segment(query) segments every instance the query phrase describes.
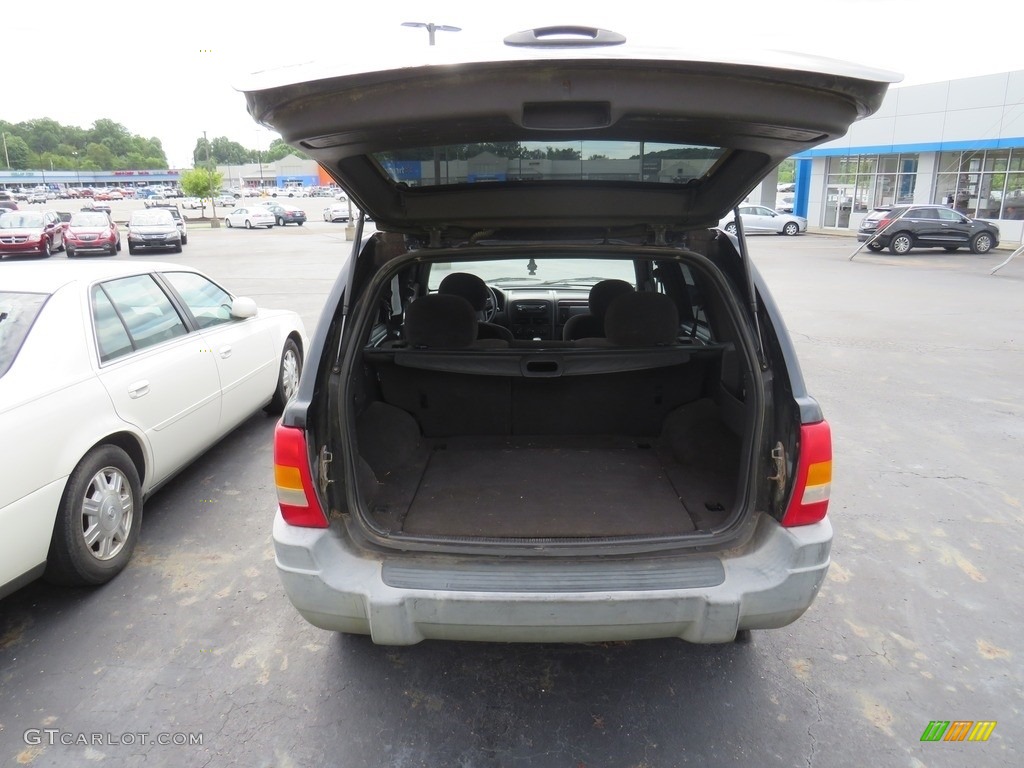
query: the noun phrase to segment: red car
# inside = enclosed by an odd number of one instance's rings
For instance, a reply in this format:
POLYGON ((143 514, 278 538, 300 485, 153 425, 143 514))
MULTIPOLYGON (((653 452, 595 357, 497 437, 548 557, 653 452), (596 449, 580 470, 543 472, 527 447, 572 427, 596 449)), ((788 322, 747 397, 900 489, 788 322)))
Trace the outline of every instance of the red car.
POLYGON ((73 214, 64 236, 67 256, 71 258, 77 255, 87 253, 101 253, 113 255, 121 250, 121 240, 118 226, 107 213, 99 211, 81 211, 73 214))
POLYGON ((64 226, 56 212, 48 210, 43 211, 19 210, 0 213, 0 255, 36 254, 49 258, 51 252, 61 250, 65 247, 64 236, 64 226))

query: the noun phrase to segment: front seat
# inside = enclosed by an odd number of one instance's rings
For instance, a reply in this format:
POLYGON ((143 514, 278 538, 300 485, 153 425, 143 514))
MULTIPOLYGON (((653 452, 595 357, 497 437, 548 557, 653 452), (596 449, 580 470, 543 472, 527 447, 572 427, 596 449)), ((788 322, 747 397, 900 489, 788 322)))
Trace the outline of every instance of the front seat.
POLYGON ((608 308, 614 299, 624 294, 633 292, 633 286, 626 281, 614 279, 608 279, 596 283, 590 290, 588 297, 589 314, 574 315, 568 319, 563 328, 563 341, 573 341, 584 338, 602 338, 606 336, 604 319, 608 308))
POLYGON ((515 339, 509 328, 486 321, 487 306, 491 293, 484 281, 479 277, 470 273, 452 273, 444 278, 438 287, 438 294, 460 296, 469 301, 477 315, 477 338, 481 339, 494 338, 500 339, 510 343, 515 339))

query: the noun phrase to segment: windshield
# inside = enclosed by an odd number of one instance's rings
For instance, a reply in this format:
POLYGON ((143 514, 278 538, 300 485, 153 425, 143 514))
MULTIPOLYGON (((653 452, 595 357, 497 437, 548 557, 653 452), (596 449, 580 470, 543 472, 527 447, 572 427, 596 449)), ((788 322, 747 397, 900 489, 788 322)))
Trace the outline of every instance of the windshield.
POLYGON ((477 275, 490 285, 504 287, 526 286, 533 287, 547 287, 552 286, 588 288, 605 279, 623 280, 635 286, 636 278, 634 263, 629 260, 554 258, 535 257, 515 260, 473 261, 434 264, 431 268, 427 287, 435 292, 443 279, 451 273, 468 272, 477 275))
POLYGON ((646 142, 573 140, 575 141, 479 143, 376 153, 373 157, 391 179, 411 186, 514 181, 604 181, 655 182, 681 184, 707 176, 726 151, 718 147, 646 142))
POLYGON ((153 210, 149 211, 141 211, 133 214, 130 222, 131 226, 164 225, 173 224, 173 220, 170 213, 164 210, 153 210))
POLYGON ((110 221, 107 215, 103 213, 94 213, 84 212, 74 214, 71 218, 70 225, 74 227, 107 227, 110 221))
POLYGON ((9 212, 0 215, 0 227, 7 228, 35 228, 44 226, 43 214, 32 212, 9 212))
POLYGON ((46 294, 34 293, 0 292, 0 378, 4 375, 10 367, 48 296, 46 294))

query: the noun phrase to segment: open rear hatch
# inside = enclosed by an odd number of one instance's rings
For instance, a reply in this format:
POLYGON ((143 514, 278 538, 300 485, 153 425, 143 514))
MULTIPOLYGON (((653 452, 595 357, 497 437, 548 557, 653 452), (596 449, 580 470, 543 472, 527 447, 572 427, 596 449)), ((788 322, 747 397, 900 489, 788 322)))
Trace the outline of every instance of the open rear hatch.
MULTIPOLYGON (((334 393, 331 414, 311 414, 324 487, 337 495, 354 483, 365 521, 374 534, 414 547, 417 541, 537 542, 711 538, 765 501, 774 428, 793 444, 801 422, 793 394, 771 376, 757 326, 758 305, 748 264, 726 235, 708 231, 783 159, 844 134, 852 122, 876 110, 895 75, 833 61, 778 53, 723 62, 677 50, 640 50, 627 45, 581 46, 568 41, 564 46, 515 44, 479 55, 451 46, 411 52, 390 50, 379 68, 359 60, 360 71, 315 65, 259 74, 242 86, 251 115, 319 162, 381 231, 353 260, 343 306, 330 326, 336 371, 319 373, 334 393), (465 352, 480 364, 458 362, 458 356, 405 349, 382 335, 405 312, 418 265, 489 257, 490 244, 519 248, 523 264, 559 243, 592 244, 591 258, 625 258, 697 275, 709 338, 682 338, 691 354, 658 364, 591 367, 608 352, 574 348, 556 353, 580 366, 581 374, 531 375, 531 363, 551 364, 552 352, 543 348, 465 352), (789 402, 773 404, 775 424, 764 424, 768 401, 782 396, 789 402), (329 468, 323 461, 334 452, 345 457, 329 468)), ((577 37, 608 40, 599 30, 572 29, 577 37)), ((646 277, 645 291, 658 292, 653 268, 646 277)), ((679 283, 678 302, 692 289, 679 283)))

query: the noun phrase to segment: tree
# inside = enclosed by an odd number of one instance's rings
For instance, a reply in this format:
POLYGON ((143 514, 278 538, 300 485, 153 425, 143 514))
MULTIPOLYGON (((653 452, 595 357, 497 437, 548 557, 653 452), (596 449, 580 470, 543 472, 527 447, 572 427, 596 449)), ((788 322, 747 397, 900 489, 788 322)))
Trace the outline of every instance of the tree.
POLYGON ((249 161, 249 151, 239 143, 222 136, 214 139, 211 143, 211 148, 212 158, 217 164, 232 165, 241 165, 249 161))
POLYGON ((214 197, 222 187, 223 175, 218 172, 204 168, 195 168, 183 172, 180 177, 180 184, 183 191, 188 197, 196 197, 204 200, 203 214, 205 218, 205 199, 214 197))
POLYGON ((782 161, 778 167, 778 183, 793 183, 795 180, 795 162, 792 158, 782 161))
POLYGON ((6 156, 12 169, 28 169, 32 167, 33 155, 28 145, 20 136, 16 135, 7 134, 5 139, 7 152, 6 156))
POLYGON ((261 153, 259 158, 265 163, 270 163, 275 162, 293 154, 298 156, 303 159, 308 159, 308 156, 287 144, 283 139, 279 138, 272 140, 267 150, 261 153))
POLYGON ((89 140, 94 143, 100 144, 108 148, 112 155, 122 157, 128 154, 132 147, 132 137, 124 126, 109 119, 101 119, 95 121, 92 129, 89 133, 89 140))

